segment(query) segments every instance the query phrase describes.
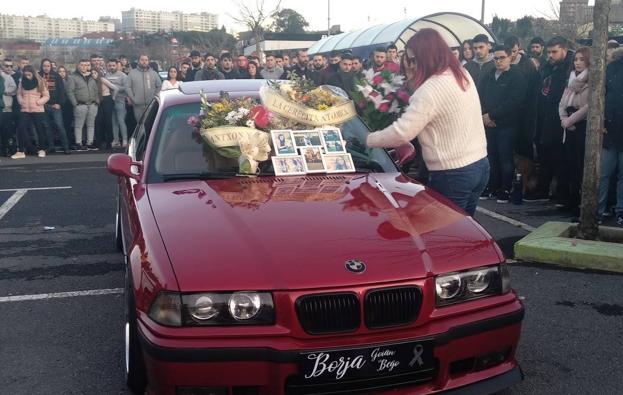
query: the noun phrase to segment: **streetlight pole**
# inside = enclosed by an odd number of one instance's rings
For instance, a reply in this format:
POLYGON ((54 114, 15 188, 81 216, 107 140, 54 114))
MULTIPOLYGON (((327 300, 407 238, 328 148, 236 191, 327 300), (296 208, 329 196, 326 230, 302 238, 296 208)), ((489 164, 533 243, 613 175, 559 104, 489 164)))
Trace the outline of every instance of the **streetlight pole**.
POLYGON ((487 0, 482 0, 481 13, 481 18, 480 20, 482 24, 484 24, 485 18, 485 1, 487 0))
POLYGON ((327 23, 327 36, 330 36, 331 32, 330 31, 330 0, 327 0, 327 16, 328 14, 327 23))

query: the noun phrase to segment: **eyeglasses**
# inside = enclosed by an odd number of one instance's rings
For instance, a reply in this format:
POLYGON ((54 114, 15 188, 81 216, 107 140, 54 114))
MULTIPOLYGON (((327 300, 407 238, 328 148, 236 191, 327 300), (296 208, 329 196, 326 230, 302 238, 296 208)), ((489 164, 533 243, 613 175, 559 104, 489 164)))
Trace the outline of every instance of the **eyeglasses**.
POLYGON ((504 60, 508 58, 508 56, 504 56, 500 57, 495 57, 492 59, 496 62, 498 62, 504 60))

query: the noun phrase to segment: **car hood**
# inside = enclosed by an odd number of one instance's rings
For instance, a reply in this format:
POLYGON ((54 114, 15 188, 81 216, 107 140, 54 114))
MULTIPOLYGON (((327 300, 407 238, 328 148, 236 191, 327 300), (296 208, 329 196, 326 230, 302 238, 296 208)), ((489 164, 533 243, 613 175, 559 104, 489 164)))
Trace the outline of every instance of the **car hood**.
POLYGON ((435 193, 401 175, 397 174, 379 174, 287 177, 283 178, 238 178, 222 180, 199 180, 149 184, 148 194, 158 226, 181 290, 186 291, 225 290, 278 290, 344 286, 420 278, 442 272, 499 262, 500 258, 490 237, 470 217, 435 193), (345 262, 354 259, 364 262, 367 270, 357 274, 347 270, 345 262))

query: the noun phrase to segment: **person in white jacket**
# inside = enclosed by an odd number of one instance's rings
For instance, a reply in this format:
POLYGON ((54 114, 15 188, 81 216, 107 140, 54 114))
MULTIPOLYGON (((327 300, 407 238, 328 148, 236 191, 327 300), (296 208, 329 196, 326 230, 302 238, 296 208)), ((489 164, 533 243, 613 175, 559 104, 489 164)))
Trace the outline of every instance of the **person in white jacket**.
POLYGON ((161 91, 163 91, 171 89, 177 89, 180 87, 181 83, 182 82, 178 80, 178 77, 179 73, 176 67, 173 66, 169 68, 167 75, 167 79, 163 81, 161 89, 161 91))
POLYGON ((405 145, 417 137, 422 147, 422 155, 429 172, 428 186, 440 193, 473 216, 480 196, 487 184, 490 170, 487 154, 485 131, 482 119, 480 102, 474 81, 451 52, 445 41, 436 30, 425 28, 417 32, 406 44, 406 53, 409 79, 407 83, 413 91, 408 107, 399 119, 385 129, 368 134, 366 144, 371 147, 397 148, 405 145))

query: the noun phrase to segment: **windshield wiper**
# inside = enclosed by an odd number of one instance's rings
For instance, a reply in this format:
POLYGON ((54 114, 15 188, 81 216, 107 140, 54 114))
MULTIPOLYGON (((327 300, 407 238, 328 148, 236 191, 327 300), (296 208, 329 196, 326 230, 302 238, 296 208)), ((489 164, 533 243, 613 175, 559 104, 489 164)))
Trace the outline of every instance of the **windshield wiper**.
POLYGON ((219 179, 227 179, 238 176, 238 173, 234 172, 202 172, 198 173, 187 173, 165 174, 162 177, 165 182, 177 180, 191 180, 196 179, 196 180, 219 179))

